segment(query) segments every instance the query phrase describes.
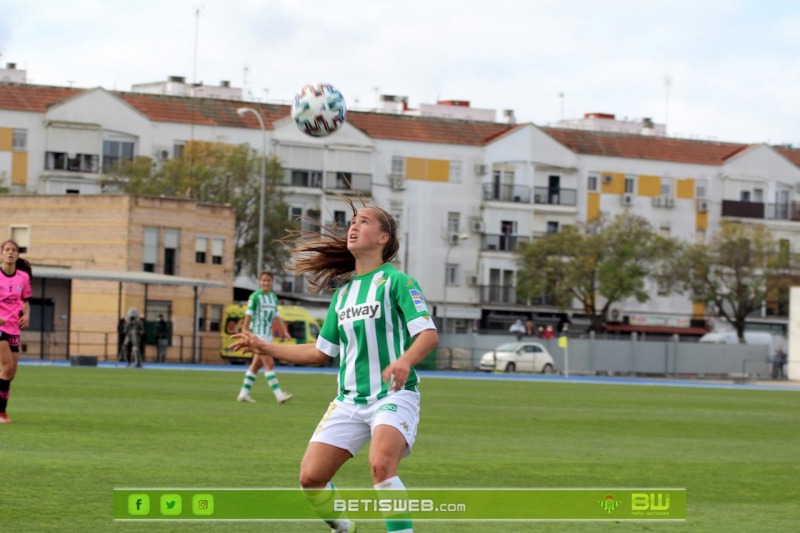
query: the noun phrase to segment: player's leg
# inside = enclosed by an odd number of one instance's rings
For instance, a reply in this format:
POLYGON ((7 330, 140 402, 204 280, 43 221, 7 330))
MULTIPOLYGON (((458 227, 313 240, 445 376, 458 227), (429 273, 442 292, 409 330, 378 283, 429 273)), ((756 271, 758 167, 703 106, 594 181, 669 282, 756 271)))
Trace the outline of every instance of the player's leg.
MULTIPOLYGON (((401 391, 380 401, 373 407, 375 415, 372 420, 372 441, 370 446, 369 461, 375 490, 405 491, 405 487, 398 475, 398 468, 401 459, 410 453, 416 434, 416 430, 419 420, 419 394, 411 391, 401 391), (383 407, 391 404, 390 408, 383 407)), ((414 532, 410 514, 386 515, 387 532, 398 533, 409 533, 414 532)))
POLYGON ((257 378, 258 371, 263 364, 258 355, 253 355, 250 365, 247 369, 241 389, 237 397, 237 401, 251 403, 256 401, 250 396, 250 392, 257 378))
POLYGON ((355 523, 347 519, 343 513, 334 513, 333 506, 336 490, 331 480, 342 465, 356 453, 370 438, 370 427, 359 415, 359 407, 335 401, 331 403, 328 410, 319 423, 304 454, 300 470, 300 483, 311 506, 335 532, 355 532, 355 523))
POLYGON ((264 376, 272 391, 277 401, 282 404, 290 400, 294 396, 291 394, 285 393, 281 388, 277 377, 274 370, 275 365, 272 357, 263 354, 259 354, 262 363, 264 367, 264 376))
POLYGON ((6 412, 10 393, 11 382, 15 377, 17 369, 18 359, 18 337, 15 338, 4 334, 0 334, 0 424, 5 423, 10 423, 6 412))

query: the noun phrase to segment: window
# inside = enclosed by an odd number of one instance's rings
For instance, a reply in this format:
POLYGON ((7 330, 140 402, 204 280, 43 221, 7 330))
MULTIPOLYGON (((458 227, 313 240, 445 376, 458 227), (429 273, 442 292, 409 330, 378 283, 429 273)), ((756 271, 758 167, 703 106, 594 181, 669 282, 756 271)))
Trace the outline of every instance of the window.
POLYGON ((394 175, 404 176, 405 172, 405 158, 398 156, 393 156, 391 160, 391 174, 394 175))
POLYGON ((669 177, 662 177, 661 180, 660 193, 662 196, 671 197, 673 196, 672 190, 673 184, 673 178, 669 177))
POLYGON ((750 202, 751 200, 751 192, 748 190, 744 190, 740 192, 740 201, 745 202, 750 202))
POLYGON ((45 170, 61 170, 75 172, 98 173, 98 156, 89 154, 77 154, 71 155, 61 152, 46 152, 45 157, 45 170))
POLYGON ((708 192, 708 180, 704 179, 698 179, 695 183, 695 194, 697 199, 706 199, 708 192))
POLYGON ((221 331, 222 314, 223 306, 219 304, 210 304, 209 307, 209 331, 216 332, 221 331))
POLYGON ((628 194, 635 194, 635 178, 637 177, 628 174, 625 178, 625 188, 624 192, 628 194))
POLYGON ((599 179, 598 175, 592 174, 588 176, 587 185, 587 190, 590 192, 598 192, 599 179))
POLYGON ((103 143, 103 152, 102 167, 104 171, 112 170, 118 168, 122 160, 125 159, 132 161, 134 157, 134 142, 128 141, 117 141, 105 140, 103 143))
POLYGON ((19 248, 19 253, 22 254, 28 253, 30 244, 29 230, 29 226, 11 226, 10 231, 10 239, 16 242, 19 248))
POLYGON ((212 238, 212 264, 219 265, 223 264, 224 242, 224 238, 212 238))
POLYGON ((175 229, 164 229, 164 254, 163 273, 169 275, 175 275, 177 271, 178 245, 179 241, 179 230, 175 229))
POLYGON ((458 271, 459 265, 454 263, 449 263, 445 265, 445 281, 446 285, 451 286, 457 285, 458 277, 458 271))
POLYGON ((182 156, 185 146, 186 143, 183 141, 176 141, 173 146, 173 158, 176 159, 180 158, 182 156))
POLYGON ((143 270, 147 272, 155 272, 158 254, 158 228, 146 227, 144 228, 143 243, 143 270))
POLYGON ((290 222, 299 222, 303 215, 303 211, 302 207, 294 206, 290 206, 289 211, 289 218, 290 222))
POLYGON ((448 212, 447 219, 447 231, 450 233, 458 233, 460 229, 460 212, 448 212))
POLYGON ((291 173, 290 184, 293 186, 315 188, 321 187, 322 181, 322 173, 318 171, 296 170, 292 170, 291 173))
POLYGON ((208 238, 197 236, 195 242, 195 259, 196 263, 206 263, 207 259, 208 238))
POLYGON ((547 224, 547 229, 546 231, 548 235, 556 233, 558 233, 559 229, 559 223, 556 221, 548 221, 547 224))
POLYGON ((353 190, 353 178, 352 173, 348 172, 335 172, 335 188, 339 190, 353 190))
POLYGON ((462 165, 461 161, 449 161, 449 181, 455 183, 461 183, 462 165))
POLYGON ((347 228, 348 224, 346 218, 346 213, 343 211, 336 211, 336 209, 333 213, 333 219, 334 225, 341 229, 343 228, 347 228))
POLYGON ((23 129, 13 129, 13 151, 27 151, 27 130, 23 129))

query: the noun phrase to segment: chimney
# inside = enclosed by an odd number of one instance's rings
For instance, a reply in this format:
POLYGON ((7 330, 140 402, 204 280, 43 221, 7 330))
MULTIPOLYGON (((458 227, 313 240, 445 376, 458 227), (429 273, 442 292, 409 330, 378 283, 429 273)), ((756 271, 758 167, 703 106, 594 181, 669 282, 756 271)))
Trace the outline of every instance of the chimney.
POLYGON ((220 83, 220 86, 224 88, 229 88, 230 86, 230 81, 226 80, 222 80, 220 83))
POLYGON ((506 124, 512 125, 516 124, 515 114, 513 109, 507 109, 502 111, 502 122, 506 124))
POLYGON ((7 63, 7 69, 11 70, 15 70, 16 68, 16 63, 7 63))
POLYGON ((185 77, 181 76, 169 76, 168 79, 169 82, 184 83, 185 83, 185 77))

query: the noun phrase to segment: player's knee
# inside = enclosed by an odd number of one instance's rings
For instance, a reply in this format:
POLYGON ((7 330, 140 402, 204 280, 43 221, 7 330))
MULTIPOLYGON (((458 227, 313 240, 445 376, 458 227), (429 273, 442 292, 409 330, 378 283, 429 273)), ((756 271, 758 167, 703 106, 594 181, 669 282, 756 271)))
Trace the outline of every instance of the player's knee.
POLYGON ((322 476, 319 472, 315 472, 307 469, 301 469, 299 477, 300 486, 305 489, 320 489, 325 487, 329 480, 322 476))
POLYGON ((374 483, 378 483, 396 475, 396 464, 387 457, 377 457, 370 460, 371 472, 374 483))

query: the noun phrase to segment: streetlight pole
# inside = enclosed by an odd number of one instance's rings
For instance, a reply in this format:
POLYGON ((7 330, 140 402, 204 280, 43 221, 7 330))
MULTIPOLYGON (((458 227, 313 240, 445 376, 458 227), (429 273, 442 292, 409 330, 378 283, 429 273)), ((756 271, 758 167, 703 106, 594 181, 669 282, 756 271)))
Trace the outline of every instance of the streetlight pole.
POLYGON ((442 332, 443 334, 447 333, 448 305, 448 289, 449 281, 448 276, 449 272, 448 267, 450 253, 455 245, 460 243, 460 241, 468 239, 470 235, 464 234, 460 234, 456 240, 450 238, 445 258, 445 273, 444 288, 443 303, 442 332))
POLYGON ((248 113, 252 113, 258 121, 262 134, 262 152, 261 169, 260 188, 259 211, 258 232, 257 265, 257 270, 254 277, 258 278, 263 269, 264 228, 265 204, 266 174, 266 130, 264 122, 259 112, 253 108, 249 107, 242 107, 237 109, 237 114, 243 116, 248 113))

